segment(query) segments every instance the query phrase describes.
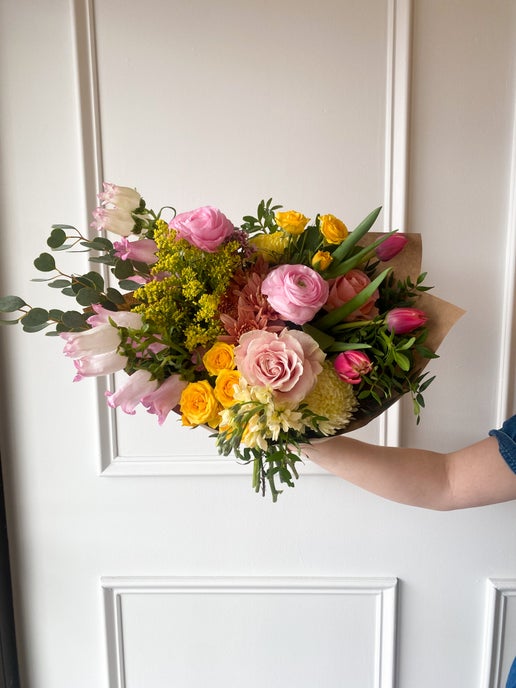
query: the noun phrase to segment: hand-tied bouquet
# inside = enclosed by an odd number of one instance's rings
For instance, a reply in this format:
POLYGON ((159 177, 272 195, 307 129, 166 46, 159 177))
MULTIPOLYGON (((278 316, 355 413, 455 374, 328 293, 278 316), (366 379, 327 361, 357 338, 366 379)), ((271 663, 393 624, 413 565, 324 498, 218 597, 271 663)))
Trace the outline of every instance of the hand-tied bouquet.
POLYGON ((381 209, 374 210, 351 233, 340 219, 330 214, 317 215, 314 222, 297 211, 284 211, 270 199, 259 203, 256 217, 246 216, 238 228, 219 210, 211 205, 179 214, 168 206, 154 213, 135 189, 105 183, 92 225, 100 234, 91 240, 71 225, 54 225, 46 243, 53 250, 92 251, 91 262, 105 267, 82 274, 66 274, 57 267, 53 254, 44 252, 33 262, 37 270, 52 274, 44 282, 77 301, 82 310, 63 310, 32 307, 17 295, 0 298, 0 312, 22 314, 3 323, 20 323, 27 333, 53 327, 48 333, 65 339, 64 353, 75 361, 75 380, 126 371, 126 381, 116 392, 106 392, 108 405, 133 415, 139 403, 163 423, 171 411, 178 413, 184 426, 208 426, 214 430, 218 452, 227 457, 232 451, 240 461, 253 464, 253 487, 264 492, 268 483, 274 502, 281 491, 276 482, 293 486, 302 445, 312 439, 347 432, 369 422, 405 393, 411 394, 418 422, 424 391, 432 380, 422 371, 449 325, 450 304, 425 301, 424 273, 419 275, 421 251, 420 236, 390 232, 374 234, 370 231, 381 209), (108 269, 118 282, 118 289, 107 285, 108 269), (103 232, 118 234, 121 240, 112 243, 103 232))

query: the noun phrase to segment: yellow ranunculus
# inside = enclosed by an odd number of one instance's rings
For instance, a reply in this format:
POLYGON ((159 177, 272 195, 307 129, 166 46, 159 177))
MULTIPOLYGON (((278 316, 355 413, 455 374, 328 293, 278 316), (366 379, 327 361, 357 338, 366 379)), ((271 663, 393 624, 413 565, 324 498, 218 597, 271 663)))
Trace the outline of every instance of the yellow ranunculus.
POLYGON ((332 262, 333 259, 330 253, 326 251, 317 251, 314 255, 312 259, 312 267, 319 270, 323 270, 327 269, 332 262))
POLYGON ((190 383, 182 392, 180 400, 180 411, 182 415, 182 424, 188 426, 194 426, 202 424, 207 424, 213 428, 217 427, 220 420, 220 406, 214 394, 214 391, 209 382, 202 380, 202 381, 190 383))
POLYGON ((235 403, 234 393, 235 395, 234 385, 238 384, 240 377, 239 371, 235 370, 222 370, 217 377, 214 392, 215 396, 219 402, 224 408, 228 408, 235 403))
POLYGON ((274 264, 278 263, 288 244, 289 238, 282 232, 278 231, 270 234, 258 234, 250 239, 250 243, 256 248, 259 255, 270 264, 274 264))
POLYGON ((290 210, 291 211, 277 212, 275 215, 275 219, 278 226, 285 231, 294 235, 298 235, 302 233, 310 219, 304 216, 303 214, 296 211, 290 210))
POLYGON ((230 370, 235 367, 234 354, 234 346, 223 342, 216 342, 204 355, 202 360, 205 368, 210 375, 216 376, 223 370, 230 370))
POLYGON ((329 214, 320 216, 320 231, 328 243, 333 244, 340 244, 348 235, 348 230, 345 224, 339 219, 333 215, 329 214))

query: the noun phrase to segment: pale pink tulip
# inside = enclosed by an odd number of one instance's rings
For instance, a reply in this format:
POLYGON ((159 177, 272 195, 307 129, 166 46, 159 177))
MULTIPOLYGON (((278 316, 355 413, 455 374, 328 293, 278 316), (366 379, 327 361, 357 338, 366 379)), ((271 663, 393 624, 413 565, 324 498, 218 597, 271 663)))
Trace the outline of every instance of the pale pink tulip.
POLYGON ((127 358, 118 354, 115 351, 74 359, 74 363, 77 373, 73 381, 79 381, 86 377, 93 377, 112 374, 123 369, 127 364, 127 358))

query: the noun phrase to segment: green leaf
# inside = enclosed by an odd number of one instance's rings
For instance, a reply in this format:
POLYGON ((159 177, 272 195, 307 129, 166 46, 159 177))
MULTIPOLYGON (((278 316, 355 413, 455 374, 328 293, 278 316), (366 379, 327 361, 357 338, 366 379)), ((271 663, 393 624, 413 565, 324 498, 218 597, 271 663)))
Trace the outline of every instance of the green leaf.
POLYGON ((131 280, 121 280, 119 283, 119 287, 124 290, 128 291, 132 291, 137 289, 141 286, 143 286, 139 283, 131 280))
POLYGON ((86 316, 82 313, 75 311, 67 311, 63 313, 61 320, 64 326, 68 328, 75 329, 87 329, 86 316))
POLYGON ((21 322, 25 328, 27 326, 37 326, 47 322, 49 317, 49 314, 47 310, 40 308, 33 308, 26 315, 21 318, 21 322))
POLYGON ((113 272, 114 276, 119 280, 128 278, 134 275, 134 270, 131 261, 124 261, 117 258, 113 272))
POLYGON ((34 265, 39 271, 48 272, 56 269, 55 261, 52 255, 48 253, 41 253, 39 257, 34 260, 34 265))
POLYGON ((72 287, 67 287, 61 290, 63 295, 75 297, 76 294, 72 287))
POLYGON ((394 358, 397 364, 404 372, 408 372, 410 369, 410 361, 408 357, 404 355, 393 349, 394 358))
POLYGON ((339 342, 337 341, 327 349, 330 352, 335 352, 352 351, 362 349, 370 349, 371 347, 370 345, 365 343, 349 342, 339 342))
POLYGON ((24 323, 22 323, 23 327, 23 331, 31 333, 40 331, 40 330, 44 329, 50 325, 51 323, 46 322, 38 325, 28 325, 24 323))
POLYGON ((62 288, 67 287, 71 285, 70 281, 66 279, 57 279, 48 283, 48 286, 54 288, 62 288))
POLYGON ((123 304, 124 302, 124 298, 116 289, 112 288, 108 288, 106 292, 106 296, 107 296, 109 300, 116 304, 123 304))
POLYGON ((59 227, 55 227, 52 231, 50 235, 47 240, 47 244, 50 248, 55 249, 59 248, 61 246, 65 243, 67 236, 63 229, 59 227))
POLYGON ((18 323, 19 321, 19 319, 12 320, 8 320, 0 319, 0 326, 7 325, 14 325, 18 323))
POLYGON ((348 259, 337 263, 334 261, 325 273, 325 278, 330 279, 345 274, 365 260, 374 250, 378 246, 396 232, 389 232, 353 255, 348 259))
POLYGON ((99 302, 100 296, 97 290, 93 289, 89 287, 84 287, 77 292, 76 297, 77 302, 82 306, 86 307, 99 302))
POLYGON ((381 206, 374 210, 361 222, 335 250, 332 254, 333 259, 336 261, 340 261, 344 259, 359 240, 370 230, 377 218, 381 210, 381 206))
POLYGON ((49 311, 49 319, 56 320, 58 321, 62 319, 63 311, 58 309, 52 309, 50 310, 49 311))
POLYGON ((342 306, 328 313, 314 323, 315 327, 324 331, 331 329, 331 327, 338 324, 356 310, 366 303, 392 269, 393 268, 387 268, 374 280, 364 289, 349 301, 342 306))
POLYGON ((313 326, 307 323, 302 326, 303 331, 314 339, 322 350, 325 351, 335 342, 335 338, 320 330, 313 326))
POLYGON ((104 291, 104 280, 101 274, 95 271, 91 271, 86 273, 83 277, 90 281, 100 291, 104 291))
POLYGON ((80 245, 85 247, 91 250, 103 251, 107 251, 113 248, 113 247, 110 241, 101 237, 98 237, 90 241, 81 241, 80 245))
POLYGON ((14 295, 8 295, 0 298, 0 312, 13 312, 19 310, 28 304, 19 297, 14 295))

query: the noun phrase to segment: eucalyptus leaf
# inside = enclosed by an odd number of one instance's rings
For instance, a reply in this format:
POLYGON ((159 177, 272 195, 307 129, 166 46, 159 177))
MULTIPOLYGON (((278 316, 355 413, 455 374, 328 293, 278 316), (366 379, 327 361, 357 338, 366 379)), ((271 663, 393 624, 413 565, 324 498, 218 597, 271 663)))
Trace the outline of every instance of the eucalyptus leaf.
POLYGON ((87 329, 86 317, 84 314, 76 311, 67 311, 63 313, 61 320, 64 326, 74 329, 87 329))
POLYGON ((133 291, 139 288, 141 285, 140 283, 130 280, 125 279, 127 280, 121 280, 119 283, 119 287, 124 290, 129 291, 133 291))
POLYGON ((55 270, 56 266, 55 261, 52 255, 48 253, 41 253, 34 261, 34 265, 39 271, 46 272, 50 271, 55 270))
POLYGON ((13 312, 22 308, 27 305, 25 301, 19 297, 14 295, 8 295, 6 296, 0 297, 0 312, 13 312))
POLYGON ((109 300, 118 305, 120 305, 124 303, 124 297, 116 289, 112 288, 108 288, 106 291, 106 296, 107 296, 109 300))
POLYGON ((23 331, 31 333, 40 331, 44 329, 50 325, 51 323, 46 322, 38 325, 28 325, 24 323, 22 323, 23 327, 23 331))
POLYGON ((93 289, 89 287, 84 287, 77 292, 76 297, 77 302, 82 306, 86 307, 99 302, 100 296, 97 290, 93 289))
POLYGON ((50 248, 54 249, 58 248, 64 244, 66 240, 67 236, 64 230, 59 227, 55 227, 52 231, 50 235, 47 240, 47 244, 50 248))
POLYGON ((64 279, 58 279, 48 283, 48 286, 54 288, 58 288, 62 289, 62 288, 70 286, 71 284, 70 280, 64 279))
POLYGON ((14 325, 18 324, 19 320, 19 319, 12 320, 8 320, 0 319, 0 326, 7 325, 14 325))
POLYGON ((26 315, 21 318, 21 322, 25 328, 27 326, 37 326, 47 322, 49 317, 49 314, 47 310, 42 308, 32 308, 26 315))

